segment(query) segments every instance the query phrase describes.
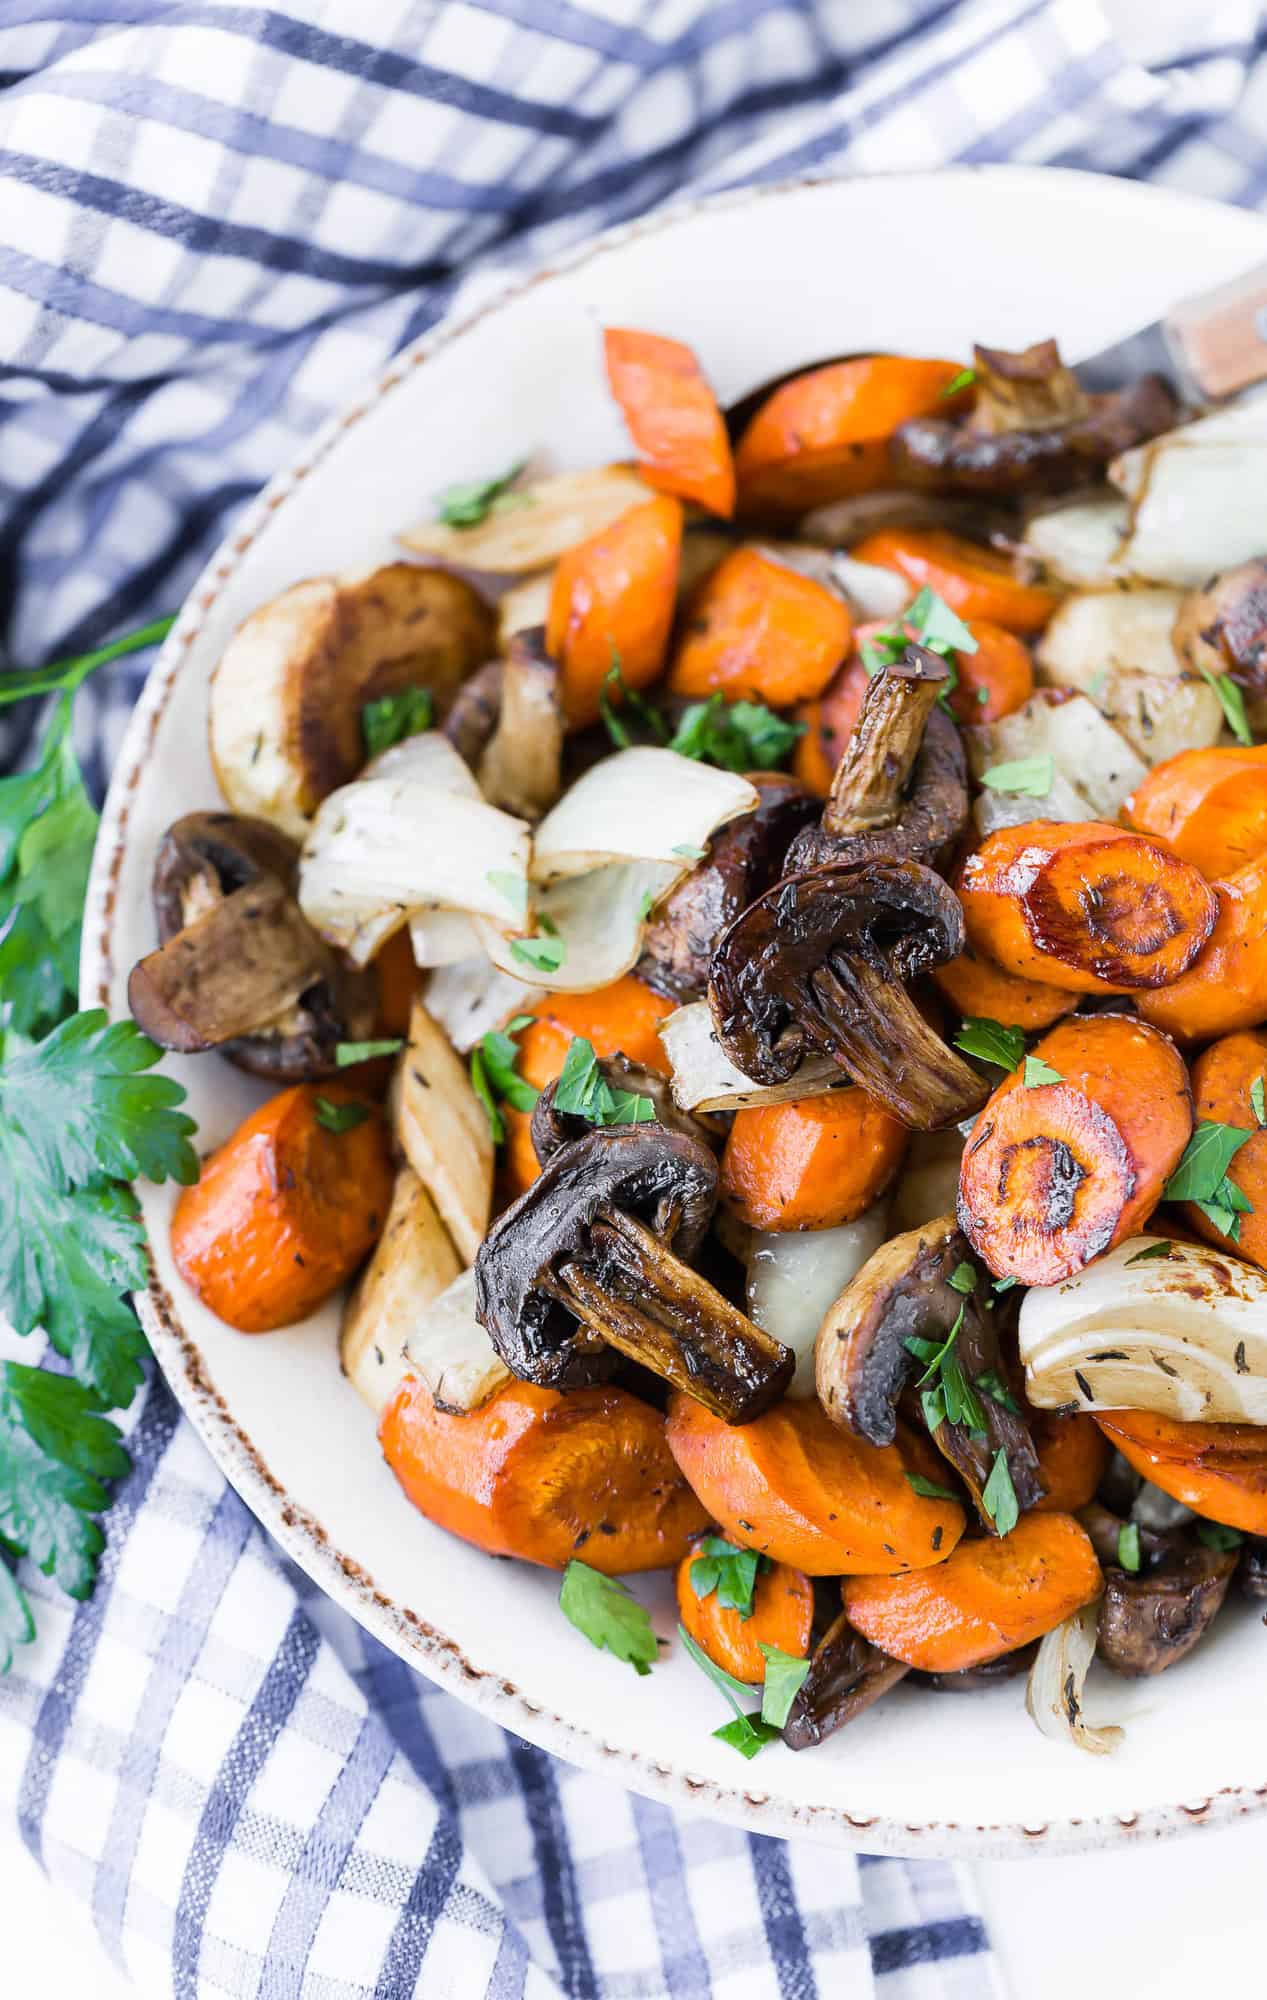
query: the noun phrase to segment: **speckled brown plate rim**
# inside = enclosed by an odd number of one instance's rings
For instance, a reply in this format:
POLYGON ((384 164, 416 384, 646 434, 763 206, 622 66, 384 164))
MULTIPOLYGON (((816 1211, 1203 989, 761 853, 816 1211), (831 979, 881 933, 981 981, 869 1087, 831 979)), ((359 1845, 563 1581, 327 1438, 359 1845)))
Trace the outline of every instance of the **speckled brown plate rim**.
MULTIPOLYGON (((511 1681, 467 1658, 456 1641, 380 1590, 366 1569, 335 1546, 318 1519, 291 1499, 220 1394, 165 1288, 154 1279, 135 1301, 157 1359, 177 1399, 225 1476, 286 1554, 373 1635, 407 1662, 505 1727, 552 1752, 664 1802, 766 1833, 890 1855, 1011 1858, 1149 1841, 1204 1826, 1224 1825, 1267 1806, 1267 1784, 1224 1787, 1207 1797, 1123 1813, 1042 1821, 913 1823, 797 1801, 755 1786, 731 1787, 611 1743, 526 1697, 511 1681)), ((512 280, 468 315, 443 321, 393 358, 377 379, 323 426, 300 455, 273 478, 211 560, 191 591, 152 669, 126 734, 105 805, 86 899, 80 990, 81 1005, 109 1007, 115 974, 111 944, 112 922, 134 798, 172 688, 205 619, 239 560, 290 494, 320 466, 339 437, 429 358, 536 284, 587 264, 704 211, 762 202, 838 181, 841 176, 808 175, 670 205, 589 240, 548 266, 512 280)), ((906 179, 976 178, 1086 182, 1100 177, 1065 170, 990 166, 887 177, 906 179)), ((1191 208, 1195 217, 1219 203, 1138 185, 1137 197, 1191 208)), ((1115 196, 1129 184, 1113 180, 1115 196)))

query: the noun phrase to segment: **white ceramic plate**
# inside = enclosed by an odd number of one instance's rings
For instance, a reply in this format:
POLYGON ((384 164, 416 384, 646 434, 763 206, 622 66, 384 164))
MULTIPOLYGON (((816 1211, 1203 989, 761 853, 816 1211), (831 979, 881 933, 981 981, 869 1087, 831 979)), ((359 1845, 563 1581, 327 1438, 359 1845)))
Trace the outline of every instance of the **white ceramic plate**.
MULTIPOLYGON (((173 817, 218 798, 204 742, 207 678, 232 629, 255 606, 301 576, 390 558, 393 533, 425 513, 437 489, 533 454, 539 464, 587 465, 628 451, 600 367, 598 328, 605 322, 659 328, 694 345, 724 403, 785 370, 841 352, 883 348, 964 356, 975 336, 1012 347, 1055 332, 1074 359, 1155 316, 1179 294, 1230 276, 1267 251, 1263 223, 1244 213, 1119 182, 1048 171, 991 169, 761 189, 664 215, 613 233, 459 325, 443 327, 406 352, 267 489, 197 583, 152 675, 120 756, 98 846, 85 937, 82 1001, 125 1015, 127 970, 154 943, 148 889, 156 843, 173 817)), ((1100 1761, 1043 1740, 1024 1714, 1020 1682, 972 1698, 899 1691, 820 1750, 794 1755, 777 1745, 749 1765, 709 1734, 728 1713, 677 1644, 645 1680, 594 1649, 561 1618, 554 1574, 487 1558, 428 1523, 407 1504, 378 1455, 371 1417, 338 1372, 335 1309, 267 1338, 243 1338, 205 1312, 177 1278, 168 1249, 169 1190, 141 1189, 156 1275, 140 1310, 166 1376, 224 1472, 279 1543, 343 1606, 406 1660, 524 1737, 649 1794, 760 1830, 897 1853, 1006 1853, 1092 1846, 1223 1820, 1267 1803, 1267 1710, 1262 1701, 1263 1626, 1247 1606, 1231 1608, 1193 1659, 1158 1682, 1096 1684, 1091 1714, 1127 1723, 1126 1746, 1100 1761)), ((223 1061, 173 1060, 207 1146, 223 1139, 258 1098, 258 1088, 223 1061)), ((674 1631, 667 1578, 639 1582, 661 1634, 674 1631)))

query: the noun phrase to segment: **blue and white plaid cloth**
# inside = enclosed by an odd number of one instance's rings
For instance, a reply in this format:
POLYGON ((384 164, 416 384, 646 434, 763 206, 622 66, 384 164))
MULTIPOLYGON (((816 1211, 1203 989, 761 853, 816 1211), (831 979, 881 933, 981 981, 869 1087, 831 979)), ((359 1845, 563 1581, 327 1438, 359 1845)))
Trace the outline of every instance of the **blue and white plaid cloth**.
MULTIPOLYGON (((1267 18, 1256 0, 906 0, 296 0, 270 7, 223 0, 1 0, 0 27, 0 581, 10 658, 27 665, 79 650, 177 603, 238 507, 352 389, 491 268, 533 260, 678 191, 838 166, 852 172, 1018 158, 1139 175, 1249 205, 1267 206, 1267 18)), ((687 2000, 976 2000, 999 1989, 966 1869, 847 1857, 682 1817, 542 1755, 426 1684, 337 1613, 279 1558, 154 1379, 127 1418, 135 1467, 118 1496, 96 1596, 76 1608, 28 1573, 41 1633, 0 1687, 0 1796, 44 1867, 88 1907, 109 1955, 148 1994, 449 2000, 687 2000)), ((80 721, 89 770, 102 781, 146 666, 130 660, 84 690, 80 721)), ((22 755, 26 716, 5 718, 0 763, 22 755)))

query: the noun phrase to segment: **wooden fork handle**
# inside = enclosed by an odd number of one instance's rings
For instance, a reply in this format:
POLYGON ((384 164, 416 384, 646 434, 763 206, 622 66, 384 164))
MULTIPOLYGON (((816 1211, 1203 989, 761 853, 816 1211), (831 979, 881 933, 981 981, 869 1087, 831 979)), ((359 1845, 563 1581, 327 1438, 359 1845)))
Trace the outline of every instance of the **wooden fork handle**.
POLYGON ((1180 369, 1206 400, 1219 401, 1267 380, 1267 263, 1262 263, 1233 281, 1178 304, 1163 321, 1167 341, 1180 369))

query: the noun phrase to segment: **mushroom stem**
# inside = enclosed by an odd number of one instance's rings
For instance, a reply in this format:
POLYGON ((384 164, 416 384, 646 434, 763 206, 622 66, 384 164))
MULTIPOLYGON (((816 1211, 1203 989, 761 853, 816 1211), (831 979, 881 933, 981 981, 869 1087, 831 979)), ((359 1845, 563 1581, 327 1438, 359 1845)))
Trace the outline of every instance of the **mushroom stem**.
POLYGON ((811 974, 809 984, 815 1007, 803 1020, 805 1032, 819 1050, 836 1060, 910 1129, 931 1131, 955 1124, 979 1110, 990 1093, 988 1085, 927 1023, 904 985, 866 955, 838 953, 811 974))
POLYGON ((590 1331, 698 1401, 728 1424, 748 1422, 761 1414, 784 1392, 796 1363, 790 1350, 767 1335, 636 1219, 618 1210, 599 1210, 589 1232, 601 1275, 575 1257, 557 1267, 558 1297, 590 1331))
POLYGON ((946 661, 921 645, 909 644, 902 658, 871 677, 857 724, 835 774, 822 814, 822 830, 835 837, 847 837, 893 826, 898 819, 930 715, 949 676, 946 661))
POLYGON ((909 1670, 906 1663, 891 1658, 858 1634, 843 1611, 833 1622, 813 1653, 809 1674, 796 1695, 783 1730, 783 1740, 792 1751, 815 1746, 866 1709, 905 1676, 909 1670))

